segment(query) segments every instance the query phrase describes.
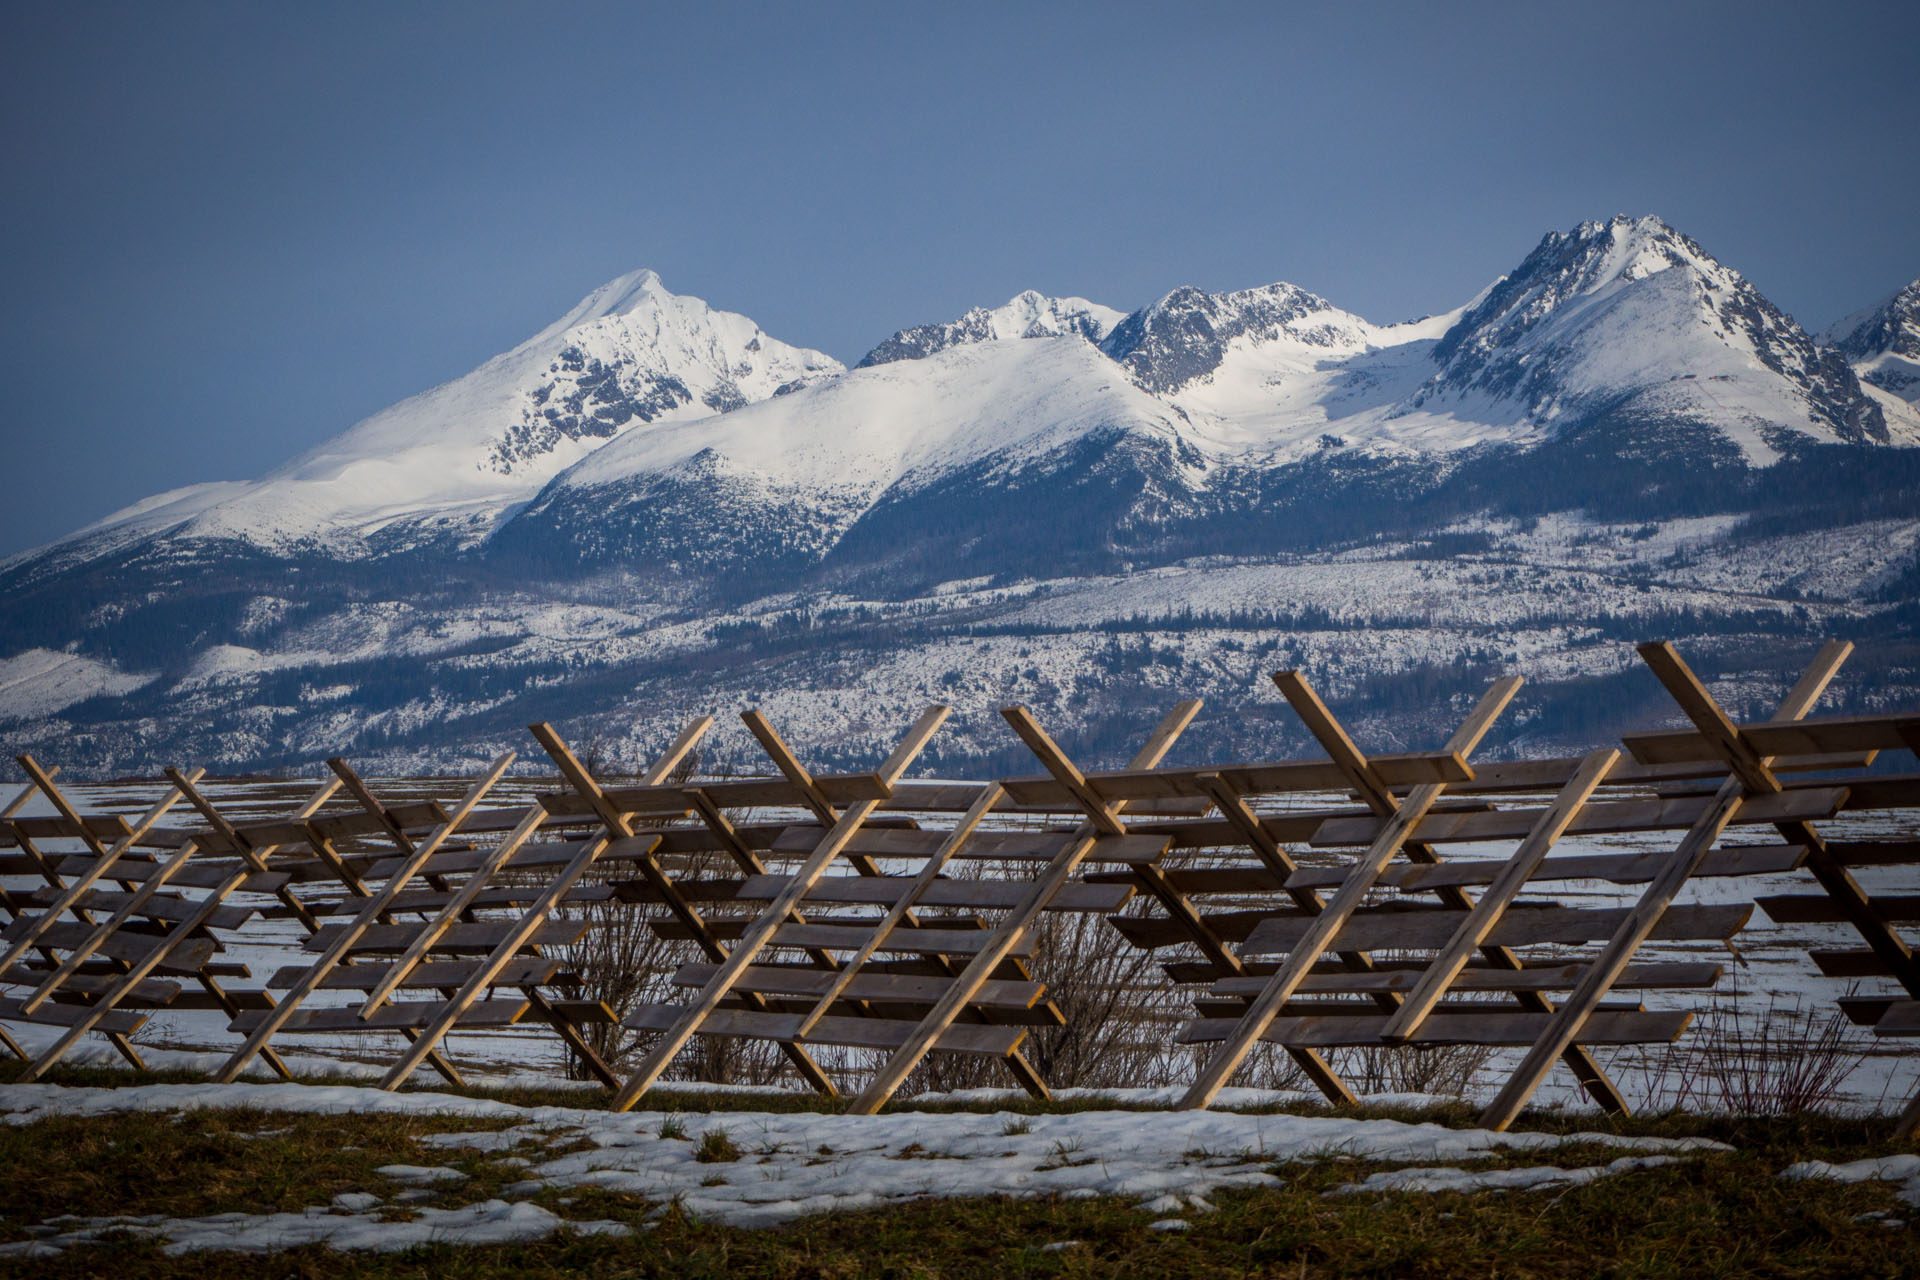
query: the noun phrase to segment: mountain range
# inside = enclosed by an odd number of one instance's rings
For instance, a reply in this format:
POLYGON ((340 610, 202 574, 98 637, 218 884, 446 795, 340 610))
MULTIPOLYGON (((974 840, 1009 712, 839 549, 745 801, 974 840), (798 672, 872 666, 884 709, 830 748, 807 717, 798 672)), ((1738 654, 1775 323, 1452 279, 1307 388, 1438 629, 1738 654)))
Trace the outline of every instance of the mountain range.
MULTIPOLYGON (((1920 572, 1920 280, 1814 338, 1703 247, 1658 219, 1619 217, 1549 234, 1515 268, 1453 312, 1378 325, 1290 283, 1215 294, 1182 287, 1133 312, 1035 293, 889 336, 850 369, 637 272, 608 283, 516 349, 370 418, 254 482, 217 481, 157 495, 44 547, 0 561, 0 737, 95 771, 138 768, 172 755, 229 767, 285 767, 344 749, 422 768, 479 755, 526 718, 577 718, 632 751, 701 700, 787 702, 815 749, 854 755, 897 708, 933 695, 975 712, 1014 698, 1049 708, 1088 749, 1102 750, 1141 715, 1140 695, 1189 683, 1244 705, 1271 654, 1317 669, 1386 730, 1407 687, 1443 693, 1526 655, 1550 675, 1528 732, 1543 741, 1585 725, 1598 682, 1624 677, 1627 631, 1662 626, 1764 684, 1767 642, 1828 629, 1858 635, 1883 692, 1919 678, 1911 637, 1920 572)), ((985 719, 953 746, 953 763, 987 764, 1001 749, 985 719)), ((1213 746, 1236 742, 1224 713, 1213 746)))

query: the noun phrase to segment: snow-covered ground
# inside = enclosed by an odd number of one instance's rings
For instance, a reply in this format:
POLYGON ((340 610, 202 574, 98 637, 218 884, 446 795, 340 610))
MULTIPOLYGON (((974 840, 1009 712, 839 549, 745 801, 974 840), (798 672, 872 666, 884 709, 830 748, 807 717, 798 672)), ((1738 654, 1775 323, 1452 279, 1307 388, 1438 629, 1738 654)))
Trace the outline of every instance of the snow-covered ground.
MULTIPOLYGON (((345 1249, 397 1250, 428 1241, 479 1243, 543 1237, 563 1228, 588 1234, 629 1229, 617 1223, 565 1221, 525 1199, 547 1189, 596 1189, 631 1194, 718 1224, 773 1227, 810 1214, 881 1207, 934 1197, 1119 1197, 1170 1224, 1213 1209, 1208 1197, 1225 1190, 1275 1185, 1285 1164, 1345 1159, 1466 1164, 1490 1157, 1594 1145, 1638 1153, 1601 1167, 1412 1170, 1402 1188, 1369 1179, 1340 1187, 1334 1195, 1381 1190, 1528 1190, 1570 1185, 1727 1147, 1707 1140, 1469 1130, 1394 1121, 1231 1112, 1085 1111, 1059 1115, 899 1112, 874 1117, 790 1112, 622 1113, 512 1104, 430 1093, 392 1094, 352 1087, 296 1085, 161 1086, 103 1089, 0 1085, 0 1114, 9 1125, 57 1116, 242 1107, 255 1112, 462 1116, 514 1122, 505 1128, 425 1135, 421 1164, 379 1169, 389 1183, 293 1214, 48 1221, 34 1241, 0 1247, 0 1256, 44 1256, 115 1230, 166 1241, 170 1254, 215 1249, 265 1252, 317 1241, 345 1249), (419 1188, 457 1189, 466 1176, 435 1161, 457 1153, 505 1163, 524 1174, 499 1199, 453 1208, 425 1208, 419 1188), (699 1161, 698 1143, 718 1131, 741 1153, 736 1161, 699 1161), (381 1221, 380 1209, 422 1204, 414 1221, 381 1221)), ((1279 1096, 1236 1090, 1244 1103, 1272 1103, 1279 1096)))

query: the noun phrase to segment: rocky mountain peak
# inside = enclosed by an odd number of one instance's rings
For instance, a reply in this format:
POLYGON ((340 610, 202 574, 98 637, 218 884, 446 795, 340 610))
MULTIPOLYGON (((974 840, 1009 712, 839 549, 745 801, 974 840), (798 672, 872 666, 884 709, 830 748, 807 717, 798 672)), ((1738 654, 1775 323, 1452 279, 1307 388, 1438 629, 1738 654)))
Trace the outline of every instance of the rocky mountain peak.
POLYGON ((1920 403, 1920 279, 1899 290, 1879 305, 1853 314, 1822 333, 1821 341, 1848 356, 1862 380, 1911 403, 1920 403))
POLYGON ((1078 297, 1055 298, 1027 289, 996 309, 973 307, 956 321, 928 324, 902 330, 876 346, 854 367, 865 368, 903 360, 922 359, 949 348, 970 343, 1075 335, 1095 344, 1101 341, 1122 317, 1122 313, 1078 297))
POLYGON ((1349 323, 1355 320, 1323 298, 1285 282, 1215 295, 1190 286, 1178 288, 1121 321, 1101 346, 1109 356, 1125 365, 1138 385, 1156 394, 1168 395, 1210 375, 1223 362, 1229 345, 1238 339, 1257 342, 1285 339, 1306 345, 1332 347, 1345 344, 1349 323))
POLYGON ((1547 234, 1516 270, 1498 283, 1441 338, 1431 356, 1442 368, 1422 391, 1416 404, 1442 394, 1491 396, 1534 416, 1577 423, 1605 402, 1619 406, 1623 393, 1658 392, 1659 412, 1675 417, 1723 417, 1726 409, 1762 424, 1792 423, 1801 434, 1856 443, 1889 440, 1883 413, 1839 355, 1822 348, 1739 274, 1657 217, 1618 216, 1547 234), (1731 385, 1713 394, 1676 384, 1703 380, 1731 385), (1756 375, 1755 362, 1775 379, 1756 375))

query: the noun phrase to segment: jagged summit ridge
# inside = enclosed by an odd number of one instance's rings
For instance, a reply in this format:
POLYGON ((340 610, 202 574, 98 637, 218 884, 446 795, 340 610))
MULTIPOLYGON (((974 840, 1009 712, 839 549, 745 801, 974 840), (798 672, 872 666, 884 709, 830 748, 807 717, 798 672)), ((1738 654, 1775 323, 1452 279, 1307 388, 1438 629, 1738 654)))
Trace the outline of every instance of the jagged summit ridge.
POLYGON ((202 485, 149 499, 80 532, 103 550, 157 535, 295 549, 323 547, 340 556, 446 538, 469 544, 487 535, 507 508, 532 498, 548 479, 630 427, 713 416, 844 371, 832 356, 777 341, 748 318, 666 290, 656 273, 643 269, 602 285, 534 337, 456 379, 378 412, 256 481, 202 485))
POLYGON ((1151 305, 1127 316, 1102 343, 1102 350, 1125 367, 1140 386, 1159 395, 1173 394, 1218 370, 1232 344, 1285 341, 1330 351, 1364 344, 1366 331, 1373 327, 1307 290, 1282 282, 1256 288, 1212 295, 1191 286, 1176 289, 1151 305))
MULTIPOLYGON (((274 553, 353 558, 442 545, 454 554, 480 553, 511 527, 565 509, 574 521, 598 518, 579 493, 617 483, 630 492, 666 484, 715 498, 697 519, 723 532, 731 520, 762 522, 751 495, 779 491, 792 511, 833 510, 828 529, 907 492, 976 490, 1037 469, 1064 478, 1098 465, 1097 441, 1154 441, 1135 480, 1174 508, 1242 501, 1294 466, 1419 467, 1434 475, 1485 449, 1529 451, 1577 436, 1587 441, 1584 467, 1611 468, 1618 457, 1710 456, 1714 465, 1769 466, 1805 443, 1920 443, 1920 414, 1881 388, 1900 385, 1909 357, 1881 352, 1867 390, 1837 350, 1819 347, 1737 273, 1656 217, 1618 217, 1548 234, 1520 265, 1459 310, 1401 325, 1376 325, 1290 282, 1216 294, 1183 287, 1126 316, 1082 298, 1022 292, 998 308, 975 308, 957 320, 900 331, 849 372, 826 354, 776 341, 748 318, 670 291, 650 269, 602 284, 533 338, 460 378, 386 409, 257 481, 205 484, 148 499, 68 539, 58 556, 83 559, 146 543, 238 542, 274 553), (784 407, 731 425, 736 412, 778 400, 784 407), (574 493, 566 504, 542 497, 550 483, 574 493)), ((568 540, 641 546, 577 530, 568 540)))
POLYGON ((957 321, 928 324, 900 330, 871 350, 855 367, 860 369, 903 360, 922 359, 954 346, 983 342, 1055 337, 1073 335, 1094 343, 1100 342, 1122 318, 1121 312, 1078 297, 1054 298, 1027 289, 996 309, 973 307, 957 321))

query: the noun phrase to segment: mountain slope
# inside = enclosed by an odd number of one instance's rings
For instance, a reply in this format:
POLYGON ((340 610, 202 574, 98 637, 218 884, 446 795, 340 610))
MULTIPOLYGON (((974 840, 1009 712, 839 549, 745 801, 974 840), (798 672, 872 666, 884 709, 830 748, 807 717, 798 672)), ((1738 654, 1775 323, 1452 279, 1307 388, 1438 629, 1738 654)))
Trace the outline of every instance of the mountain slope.
POLYGON ((1097 438, 1105 449, 1123 437, 1153 441, 1158 455, 1184 454, 1197 465, 1180 413, 1143 392, 1093 346, 1073 336, 964 344, 924 357, 859 368, 838 379, 717 419, 630 433, 557 477, 496 539, 496 551, 589 563, 721 568, 747 575, 819 563, 874 506, 899 503, 961 475, 981 491, 1061 467, 1061 458, 1097 438))

